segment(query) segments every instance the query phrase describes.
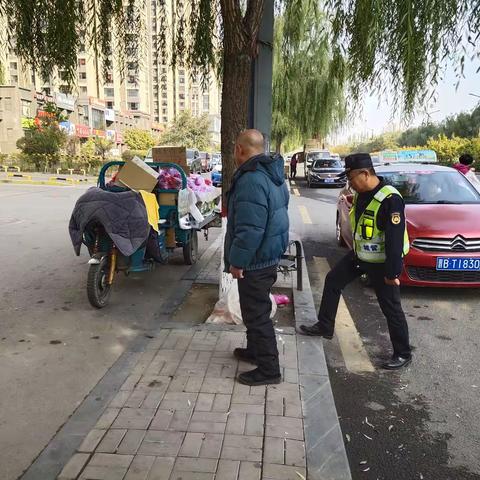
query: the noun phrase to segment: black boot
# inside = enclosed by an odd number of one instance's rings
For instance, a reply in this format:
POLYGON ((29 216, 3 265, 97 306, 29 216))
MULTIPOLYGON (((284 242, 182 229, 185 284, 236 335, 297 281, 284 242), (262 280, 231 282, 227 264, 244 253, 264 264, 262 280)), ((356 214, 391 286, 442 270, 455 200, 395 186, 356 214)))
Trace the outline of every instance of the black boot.
POLYGON ((263 374, 258 368, 247 372, 244 372, 238 375, 237 379, 240 383, 251 386, 255 386, 273 384, 277 384, 281 383, 282 379, 281 375, 269 376, 263 374))
POLYGON ((330 340, 331 339, 333 338, 333 333, 330 333, 325 330, 325 328, 318 323, 315 324, 311 326, 303 325, 300 326, 299 333, 310 336, 319 336, 330 340))
POLYGON ((238 359, 239 360, 247 362, 252 364, 257 365, 257 362, 255 357, 248 349, 244 348, 235 348, 233 352, 234 357, 238 359))

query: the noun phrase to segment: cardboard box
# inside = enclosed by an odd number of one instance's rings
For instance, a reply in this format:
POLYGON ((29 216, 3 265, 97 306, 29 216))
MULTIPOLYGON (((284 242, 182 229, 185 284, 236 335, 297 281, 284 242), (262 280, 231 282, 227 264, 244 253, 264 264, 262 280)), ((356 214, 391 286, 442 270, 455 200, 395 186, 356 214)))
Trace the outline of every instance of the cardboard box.
POLYGON ((131 160, 127 160, 118 173, 117 180, 126 186, 133 190, 144 190, 151 193, 157 184, 158 173, 154 170, 138 157, 135 157, 131 160))
POLYGON ((187 175, 189 174, 189 169, 187 164, 186 151, 186 147, 164 146, 158 146, 152 148, 152 156, 153 162, 158 163, 173 163, 178 165, 184 170, 187 175))

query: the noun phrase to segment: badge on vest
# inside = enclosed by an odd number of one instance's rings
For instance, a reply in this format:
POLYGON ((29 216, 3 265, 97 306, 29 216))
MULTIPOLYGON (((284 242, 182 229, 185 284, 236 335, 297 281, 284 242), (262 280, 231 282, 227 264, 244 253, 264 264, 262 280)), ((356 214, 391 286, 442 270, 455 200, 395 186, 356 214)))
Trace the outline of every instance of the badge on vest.
POLYGON ((391 223, 395 225, 396 225, 400 224, 401 220, 401 216, 399 212, 395 212, 391 214, 391 223))

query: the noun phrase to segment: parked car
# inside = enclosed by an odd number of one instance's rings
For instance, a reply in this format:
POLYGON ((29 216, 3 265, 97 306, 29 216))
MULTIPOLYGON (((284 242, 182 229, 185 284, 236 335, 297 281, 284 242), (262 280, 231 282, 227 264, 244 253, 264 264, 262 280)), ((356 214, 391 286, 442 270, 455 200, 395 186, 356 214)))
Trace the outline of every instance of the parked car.
POLYGON ((211 175, 212 185, 218 187, 222 185, 222 165, 223 164, 219 163, 212 168, 211 175))
POLYGON ((308 169, 306 173, 307 185, 310 188, 315 185, 340 186, 344 186, 346 183, 346 177, 344 173, 344 167, 339 159, 331 158, 321 158, 314 160, 310 169, 308 169))
POLYGON ((202 172, 209 172, 211 169, 211 156, 208 152, 201 151, 199 154, 201 162, 201 166, 202 172))
MULTIPOLYGON (((451 168, 435 165, 396 164, 376 167, 376 173, 400 191, 406 204, 406 218, 411 248, 404 260, 404 267, 400 279, 403 285, 439 287, 480 287, 480 195, 462 174, 451 168)), ((338 243, 352 248, 352 233, 349 218, 354 193, 347 184, 340 194, 337 205, 336 234, 338 243)))

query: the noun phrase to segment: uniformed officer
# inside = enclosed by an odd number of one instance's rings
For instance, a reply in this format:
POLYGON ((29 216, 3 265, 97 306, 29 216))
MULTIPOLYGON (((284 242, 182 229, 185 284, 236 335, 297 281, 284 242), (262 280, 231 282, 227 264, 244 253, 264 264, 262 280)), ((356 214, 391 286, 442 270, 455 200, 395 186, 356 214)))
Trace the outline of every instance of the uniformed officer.
POLYGON ((402 271, 403 257, 408 253, 409 247, 408 235, 406 230, 403 198, 395 188, 386 184, 381 177, 377 177, 369 154, 359 153, 345 157, 345 172, 349 182, 355 193, 350 215, 353 237, 353 249, 327 274, 317 323, 312 326, 301 325, 300 332, 306 335, 319 336, 329 339, 333 337, 336 314, 341 293, 344 287, 363 274, 367 273, 374 288, 381 309, 387 320, 390 337, 393 347, 393 354, 390 360, 383 364, 383 368, 391 370, 402 368, 411 362, 411 354, 407 321, 401 305, 399 277, 402 271))

